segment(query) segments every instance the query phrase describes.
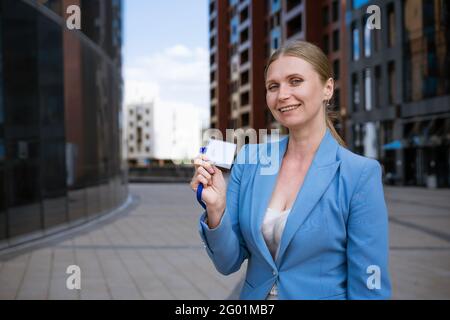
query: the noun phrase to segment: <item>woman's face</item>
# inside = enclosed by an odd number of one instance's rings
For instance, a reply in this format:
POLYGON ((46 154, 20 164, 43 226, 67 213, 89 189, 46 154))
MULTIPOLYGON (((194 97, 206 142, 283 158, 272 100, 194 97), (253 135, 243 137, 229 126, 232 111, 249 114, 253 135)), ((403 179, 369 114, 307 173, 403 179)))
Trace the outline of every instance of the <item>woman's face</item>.
POLYGON ((325 115, 323 108, 323 101, 331 98, 333 90, 333 80, 329 79, 325 85, 321 81, 319 75, 313 68, 311 64, 300 58, 289 56, 281 56, 270 65, 267 71, 266 86, 266 102, 275 119, 284 126, 291 129, 296 127, 303 126, 313 120, 325 121, 325 115))

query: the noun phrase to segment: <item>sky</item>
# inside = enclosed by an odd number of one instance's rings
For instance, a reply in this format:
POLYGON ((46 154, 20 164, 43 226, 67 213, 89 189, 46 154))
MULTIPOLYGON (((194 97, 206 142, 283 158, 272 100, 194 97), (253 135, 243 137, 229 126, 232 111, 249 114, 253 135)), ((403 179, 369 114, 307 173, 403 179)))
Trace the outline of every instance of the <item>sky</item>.
POLYGON ((125 84, 125 103, 156 101, 167 106, 190 106, 200 108, 204 122, 209 118, 209 63, 208 40, 208 0, 123 0, 124 7, 123 72, 125 84))

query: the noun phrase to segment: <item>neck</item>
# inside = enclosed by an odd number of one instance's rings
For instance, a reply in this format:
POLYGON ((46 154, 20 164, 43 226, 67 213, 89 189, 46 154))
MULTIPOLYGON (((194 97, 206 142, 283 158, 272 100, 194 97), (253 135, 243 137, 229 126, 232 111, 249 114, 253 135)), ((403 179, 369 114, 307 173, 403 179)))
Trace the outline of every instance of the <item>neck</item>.
POLYGON ((327 127, 325 121, 318 123, 291 129, 290 130, 289 135, 288 148, 286 152, 286 156, 290 158, 296 159, 301 161, 304 160, 312 159, 322 140, 326 132, 327 127))

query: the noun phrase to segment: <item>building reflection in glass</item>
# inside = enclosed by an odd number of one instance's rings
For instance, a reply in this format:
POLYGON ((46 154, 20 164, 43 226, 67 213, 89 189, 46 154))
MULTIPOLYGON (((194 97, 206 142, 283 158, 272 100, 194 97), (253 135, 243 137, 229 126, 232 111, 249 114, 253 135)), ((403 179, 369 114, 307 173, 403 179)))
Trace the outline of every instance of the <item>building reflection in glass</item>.
POLYGON ((426 98, 450 94, 450 53, 448 48, 450 36, 448 24, 448 4, 443 1, 415 0, 406 0, 404 3, 404 22, 405 52, 404 69, 406 78, 405 99, 408 102, 421 100, 426 98))
POLYGON ((2 0, 0 4, 0 248, 54 232, 62 228, 85 222, 122 204, 128 195, 125 170, 120 153, 120 117, 122 96, 121 57, 121 18, 122 6, 120 1, 97 0, 83 1, 32 1, 2 0), (81 31, 67 30, 63 13, 68 4, 79 4, 83 15, 81 31))

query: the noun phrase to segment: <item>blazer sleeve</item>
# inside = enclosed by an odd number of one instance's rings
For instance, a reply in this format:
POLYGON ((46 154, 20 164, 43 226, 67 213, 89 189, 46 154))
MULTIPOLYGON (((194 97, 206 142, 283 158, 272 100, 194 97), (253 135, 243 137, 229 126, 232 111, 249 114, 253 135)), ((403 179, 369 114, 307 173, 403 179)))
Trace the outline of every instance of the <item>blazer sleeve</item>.
POLYGON ((364 166, 350 203, 350 209, 347 228, 347 266, 348 270, 347 295, 348 299, 389 299, 391 295, 391 286, 389 272, 389 264, 388 215, 384 197, 380 165, 377 160, 369 159, 364 166))
POLYGON ((203 240, 207 253, 213 262, 217 270, 224 275, 230 274, 239 270, 242 263, 249 255, 248 251, 239 226, 239 196, 242 173, 245 166, 245 150, 248 145, 244 145, 241 149, 232 168, 227 188, 226 197, 226 206, 225 211, 218 226, 211 230, 205 222, 206 214, 206 209, 201 216, 199 223, 199 231, 200 235, 203 240))

